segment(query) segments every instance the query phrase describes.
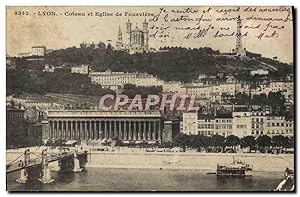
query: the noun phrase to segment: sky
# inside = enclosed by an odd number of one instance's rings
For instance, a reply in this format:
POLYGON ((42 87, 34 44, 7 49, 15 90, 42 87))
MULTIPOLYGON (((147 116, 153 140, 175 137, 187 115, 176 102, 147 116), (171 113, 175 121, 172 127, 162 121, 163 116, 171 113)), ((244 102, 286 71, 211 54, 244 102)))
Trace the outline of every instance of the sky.
POLYGON ((123 41, 127 43, 126 26, 127 19, 131 20, 133 29, 137 25, 141 29, 143 20, 149 21, 149 34, 153 35, 159 27, 159 33, 149 39, 149 46, 157 49, 162 46, 178 46, 194 48, 205 47, 209 47, 222 52, 229 52, 235 47, 236 37, 232 36, 214 37, 217 31, 221 34, 236 32, 237 26, 236 20, 229 20, 240 15, 242 22, 242 34, 248 33, 242 38, 243 46, 249 51, 259 53, 266 57, 272 57, 277 56, 279 60, 288 63, 293 62, 293 25, 292 21, 279 21, 279 19, 284 19, 292 10, 288 7, 253 7, 246 9, 248 7, 210 7, 180 7, 90 7, 7 7, 6 36, 6 47, 8 55, 14 56, 22 52, 30 52, 31 46, 42 45, 50 49, 57 49, 70 47, 74 46, 78 47, 81 42, 93 42, 97 43, 101 41, 107 43, 107 40, 111 40, 114 46, 117 39, 117 32, 120 25, 123 35, 123 41), (201 29, 203 34, 207 29, 206 35, 195 38, 192 37, 197 34, 201 29), (66 16, 73 13, 84 14, 86 16, 66 16), (175 27, 186 28, 195 28, 195 30, 179 30, 175 27), (55 13, 55 16, 43 16, 47 12, 55 13), (106 15, 101 17, 94 14, 97 12, 106 15), (189 32, 192 34, 191 38, 185 39, 189 32), (209 19, 210 21, 199 21, 202 15, 202 19, 209 19), (256 17, 256 19, 249 19, 250 15, 256 17), (220 22, 220 17, 227 21, 220 22), (263 37, 259 39, 260 33, 263 33, 263 37), (157 17, 161 10, 163 11, 158 18, 157 17), (94 16, 87 16, 91 12, 94 16), (257 20, 262 17, 265 20, 257 20), (185 16, 179 20, 181 15, 185 16), (168 27, 165 31, 161 29, 168 27), (130 17, 127 13, 131 13, 130 17), (153 19, 157 19, 154 23, 153 19), (266 25, 271 22, 269 26, 266 25), (167 13, 166 21, 165 17, 167 13))

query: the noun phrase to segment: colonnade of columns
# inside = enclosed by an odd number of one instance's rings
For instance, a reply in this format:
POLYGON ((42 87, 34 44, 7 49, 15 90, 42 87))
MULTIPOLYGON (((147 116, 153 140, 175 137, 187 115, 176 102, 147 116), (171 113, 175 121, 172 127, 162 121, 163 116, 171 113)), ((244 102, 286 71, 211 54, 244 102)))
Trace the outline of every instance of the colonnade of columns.
POLYGON ((63 139, 68 140, 73 139, 77 140, 98 139, 111 139, 117 136, 122 140, 133 141, 152 141, 161 140, 161 124, 160 120, 145 120, 141 119, 133 120, 116 120, 112 119, 108 120, 98 120, 78 119, 74 120, 70 119, 62 119, 58 120, 49 120, 49 132, 50 138, 55 139, 63 139))

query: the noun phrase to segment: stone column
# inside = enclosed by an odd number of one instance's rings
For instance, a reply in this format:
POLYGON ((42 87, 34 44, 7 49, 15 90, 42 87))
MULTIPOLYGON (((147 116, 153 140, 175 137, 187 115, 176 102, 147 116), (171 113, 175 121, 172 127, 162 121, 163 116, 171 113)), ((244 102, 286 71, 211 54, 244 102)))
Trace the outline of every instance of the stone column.
POLYGON ((129 121, 124 121, 124 123, 123 127, 124 125, 123 130, 123 138, 124 140, 128 140, 128 134, 127 136, 128 128, 127 130, 128 122, 129 121))
POLYGON ((152 140, 156 140, 156 122, 153 122, 153 126, 152 135, 152 140))
POLYGON ((158 131, 157 129, 158 140, 161 141, 161 123, 162 122, 158 121, 158 131))
POLYGON ((84 136, 86 137, 83 139, 87 139, 85 140, 89 139, 89 132, 88 127, 89 121, 87 120, 84 122, 85 126, 85 130, 84 128, 85 134, 84 136))
POLYGON ((73 134, 74 138, 73 136, 74 139, 79 139, 76 137, 80 135, 77 134, 77 130, 79 130, 77 128, 78 124, 77 126, 77 122, 75 119, 74 124, 73 134))
POLYGON ((52 121, 48 121, 49 128, 48 132, 49 130, 48 135, 51 140, 52 136, 52 121))
POLYGON ((56 139, 59 138, 59 121, 56 121, 56 128, 55 137, 56 139))
POLYGON ((138 121, 138 140, 141 140, 141 123, 142 122, 138 121))
POLYGON ((66 121, 62 121, 62 126, 61 139, 65 139, 65 124, 64 126, 65 122, 66 121))
POLYGON ((75 119, 74 126, 74 139, 78 139, 79 136, 78 131, 78 123, 75 119))
POLYGON ((87 121, 86 125, 87 123, 86 128, 86 139, 90 139, 90 135, 91 125, 91 121, 87 121))
POLYGON ((71 120, 70 123, 70 139, 74 139, 73 132, 73 120, 71 120))
POLYGON ((84 134, 83 125, 83 121, 81 121, 79 122, 80 126, 80 139, 83 140, 84 138, 84 134))
POLYGON ((90 136, 89 135, 89 131, 88 127, 89 121, 87 121, 89 120, 85 121, 85 139, 88 140, 90 136))
POLYGON ((122 130, 122 123, 119 119, 119 128, 117 132, 118 132, 119 139, 123 140, 121 139, 123 139, 122 130))
POLYGON ((146 134, 148 134, 147 138, 149 138, 146 140, 150 141, 151 139, 151 121, 148 121, 148 133, 146 134))
POLYGON ((55 138, 58 139, 60 135, 60 121, 56 121, 56 131, 55 138))
POLYGON ((92 121, 90 121, 89 132, 89 139, 93 139, 93 132, 92 125, 92 121))
POLYGON ((55 138, 56 131, 56 127, 55 127, 56 125, 56 121, 54 119, 53 124, 53 137, 51 138, 55 138))
POLYGON ((108 139, 107 130, 107 121, 104 121, 104 138, 107 139, 108 139))
POLYGON ((59 135, 59 121, 56 121, 56 125, 55 138, 57 139, 59 135))
MULTIPOLYGON (((117 121, 116 120, 112 122, 115 122, 113 123, 114 125, 112 138, 113 138, 118 135, 117 126, 117 121)), ((119 135, 119 137, 120 137, 120 136, 119 135)))
POLYGON ((67 139, 68 141, 69 137, 69 121, 67 120, 65 124, 66 124, 66 130, 65 139, 67 139))
POLYGON ((93 139, 98 139, 98 134, 99 132, 97 130, 97 122, 95 119, 94 124, 93 137, 93 139))
POLYGON ((146 135, 146 130, 147 132, 146 127, 146 121, 144 121, 143 130, 143 140, 147 141, 146 140, 147 138, 146 135))
POLYGON ((98 139, 102 139, 103 137, 102 124, 101 125, 102 121, 100 119, 99 121, 98 125, 99 123, 98 128, 99 126, 98 135, 98 139))
POLYGON ((131 126, 131 122, 129 119, 128 125, 129 123, 128 128, 128 140, 132 140, 132 132, 131 128, 132 130, 131 126))
POLYGON ((86 121, 88 120, 84 121, 84 126, 85 124, 84 129, 84 133, 85 131, 84 138, 85 140, 88 139, 88 130, 87 129, 88 121, 86 121))
POLYGON ((136 129, 137 123, 135 120, 133 123, 133 140, 134 140, 138 139, 136 137, 137 134, 136 129))
POLYGON ((62 137, 62 122, 61 119, 58 123, 58 135, 57 139, 61 139, 62 137))
POLYGON ((112 122, 110 121, 108 121, 109 125, 109 138, 111 139, 113 134, 112 133, 112 122))

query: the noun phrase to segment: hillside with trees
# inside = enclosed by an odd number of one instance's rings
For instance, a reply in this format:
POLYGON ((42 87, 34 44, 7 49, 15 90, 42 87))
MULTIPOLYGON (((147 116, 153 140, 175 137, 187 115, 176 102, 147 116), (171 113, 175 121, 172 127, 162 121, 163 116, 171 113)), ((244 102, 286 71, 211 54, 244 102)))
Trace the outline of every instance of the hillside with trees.
POLYGON ((213 75, 219 72, 235 73, 245 70, 253 70, 259 68, 266 68, 260 63, 262 62, 270 64, 279 69, 278 72, 272 72, 272 75, 282 75, 293 72, 293 66, 283 63, 259 56, 252 55, 250 58, 242 59, 234 56, 222 55, 220 52, 207 47, 199 48, 165 47, 160 49, 159 51, 139 54, 135 54, 131 55, 123 51, 115 51, 110 47, 103 47, 99 48, 92 47, 84 48, 80 48, 72 47, 53 51, 45 56, 44 60, 36 61, 28 61, 24 58, 17 58, 17 69, 43 70, 45 64, 57 66, 68 66, 84 64, 89 64, 94 71, 105 71, 107 68, 113 71, 136 72, 146 72, 154 75, 165 81, 169 81, 173 80, 187 82, 197 79, 199 74, 206 74, 213 75))

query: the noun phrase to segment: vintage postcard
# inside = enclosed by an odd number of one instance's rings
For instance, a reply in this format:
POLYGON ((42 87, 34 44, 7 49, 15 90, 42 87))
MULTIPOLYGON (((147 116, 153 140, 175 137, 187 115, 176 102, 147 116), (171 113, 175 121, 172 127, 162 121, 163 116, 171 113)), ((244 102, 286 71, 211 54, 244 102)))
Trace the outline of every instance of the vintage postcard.
POLYGON ((87 191, 213 191, 295 191, 295 140, 294 41, 294 8, 286 6, 234 6, 230 7, 206 6, 122 6, 6 6, 6 163, 7 191, 87 191))

